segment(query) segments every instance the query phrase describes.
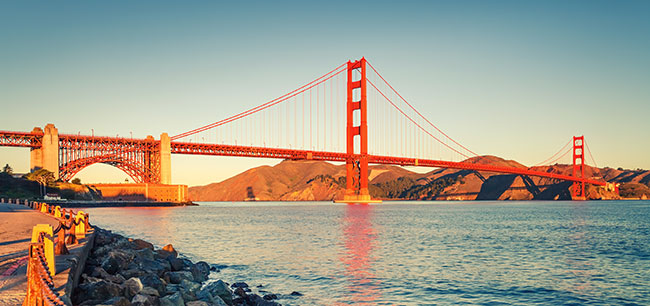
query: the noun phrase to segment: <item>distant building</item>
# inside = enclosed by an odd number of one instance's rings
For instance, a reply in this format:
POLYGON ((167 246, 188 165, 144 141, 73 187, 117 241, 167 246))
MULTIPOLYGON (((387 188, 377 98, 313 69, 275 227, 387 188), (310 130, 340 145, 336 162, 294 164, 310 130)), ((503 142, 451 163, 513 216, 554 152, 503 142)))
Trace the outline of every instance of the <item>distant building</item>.
POLYGON ((44 200, 62 200, 60 196, 57 194, 52 193, 48 193, 44 196, 44 200))

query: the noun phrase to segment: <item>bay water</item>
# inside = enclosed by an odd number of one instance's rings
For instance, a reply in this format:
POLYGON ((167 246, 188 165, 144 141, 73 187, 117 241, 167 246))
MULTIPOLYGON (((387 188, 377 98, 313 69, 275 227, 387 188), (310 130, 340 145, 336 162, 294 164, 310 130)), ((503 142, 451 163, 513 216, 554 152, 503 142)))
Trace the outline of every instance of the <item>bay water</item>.
POLYGON ((204 202, 192 207, 140 208, 87 208, 93 224, 129 237, 147 240, 159 247, 170 243, 183 255, 195 261, 204 261, 218 268, 210 277, 228 282, 246 282, 256 294, 276 293, 282 305, 650 305, 650 201, 599 201, 545 202, 389 202, 367 205, 334 204, 329 202, 204 202), (290 295, 294 290, 303 296, 290 295))

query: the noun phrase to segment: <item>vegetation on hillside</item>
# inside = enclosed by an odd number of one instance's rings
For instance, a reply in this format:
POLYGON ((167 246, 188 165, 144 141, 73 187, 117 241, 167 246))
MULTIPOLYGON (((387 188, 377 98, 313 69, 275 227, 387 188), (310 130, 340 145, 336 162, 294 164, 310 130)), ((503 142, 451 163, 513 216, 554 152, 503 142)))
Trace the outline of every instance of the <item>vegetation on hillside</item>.
POLYGON ((625 183, 620 185, 619 192, 620 196, 624 198, 646 198, 646 199, 650 198, 650 188, 646 185, 638 183, 625 183))

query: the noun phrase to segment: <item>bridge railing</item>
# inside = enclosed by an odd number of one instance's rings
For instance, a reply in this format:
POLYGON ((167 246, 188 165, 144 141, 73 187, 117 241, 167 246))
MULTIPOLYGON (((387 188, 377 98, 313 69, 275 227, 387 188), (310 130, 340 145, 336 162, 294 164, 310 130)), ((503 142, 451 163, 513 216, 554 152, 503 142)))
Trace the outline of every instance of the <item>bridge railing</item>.
POLYGON ((48 224, 35 224, 32 234, 32 240, 29 247, 27 274, 27 291, 23 306, 40 305, 66 306, 56 289, 52 278, 55 274, 55 255, 68 254, 67 245, 77 244, 91 228, 89 221, 89 214, 79 211, 69 210, 42 202, 16 199, 7 199, 1 198, 0 203, 8 203, 24 205, 55 218, 59 223, 55 230, 48 224))

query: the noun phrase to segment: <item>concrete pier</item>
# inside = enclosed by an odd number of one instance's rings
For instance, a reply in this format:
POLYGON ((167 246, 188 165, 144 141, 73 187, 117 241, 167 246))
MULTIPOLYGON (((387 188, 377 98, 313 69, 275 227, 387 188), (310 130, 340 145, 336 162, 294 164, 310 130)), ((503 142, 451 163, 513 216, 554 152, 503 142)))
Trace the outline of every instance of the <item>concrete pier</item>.
POLYGON ((171 141, 169 135, 166 133, 162 133, 160 137, 160 184, 171 184, 171 141))
POLYGON ((38 148, 32 148, 30 152, 30 170, 33 171, 40 169, 45 169, 52 172, 57 180, 59 177, 59 138, 58 129, 52 124, 46 124, 44 131, 37 127, 31 132, 43 132, 42 147, 38 148))

